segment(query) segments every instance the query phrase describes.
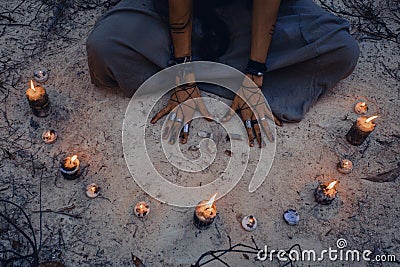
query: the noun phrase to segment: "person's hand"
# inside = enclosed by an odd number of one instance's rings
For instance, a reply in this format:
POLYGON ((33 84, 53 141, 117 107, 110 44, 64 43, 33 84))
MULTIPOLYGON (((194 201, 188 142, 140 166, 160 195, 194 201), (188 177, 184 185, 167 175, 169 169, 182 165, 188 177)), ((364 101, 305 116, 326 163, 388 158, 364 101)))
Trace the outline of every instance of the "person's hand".
POLYGON ((264 131, 269 141, 273 142, 274 138, 273 134, 268 124, 267 119, 274 121, 277 125, 281 126, 282 124, 272 113, 266 104, 265 99, 260 88, 263 82, 263 76, 258 76, 247 74, 241 87, 238 91, 231 105, 231 108, 221 120, 223 123, 229 121, 235 112, 239 111, 246 128, 250 146, 254 147, 254 137, 253 130, 254 128, 255 136, 260 148, 264 146, 265 144, 262 139, 261 134, 261 129, 264 131), (255 117, 257 113, 259 120, 255 117))
POLYGON ((180 141, 184 145, 188 140, 190 124, 196 110, 198 110, 207 120, 211 121, 212 117, 201 98, 200 91, 195 82, 195 78, 193 72, 190 72, 183 74, 176 78, 177 84, 186 83, 186 84, 176 87, 173 91, 171 97, 167 106, 159 111, 152 119, 150 123, 154 124, 161 118, 169 112, 169 116, 162 137, 165 140, 169 138, 169 143, 174 144, 179 136, 180 131, 182 130, 180 141))

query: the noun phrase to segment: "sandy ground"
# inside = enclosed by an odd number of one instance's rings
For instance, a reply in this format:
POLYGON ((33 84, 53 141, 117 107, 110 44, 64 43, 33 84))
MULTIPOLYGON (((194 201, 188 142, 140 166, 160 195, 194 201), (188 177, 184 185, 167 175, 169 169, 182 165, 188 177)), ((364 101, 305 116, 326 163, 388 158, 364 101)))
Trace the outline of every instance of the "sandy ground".
MULTIPOLYGON (((247 189, 251 174, 246 174, 235 189, 217 202, 219 216, 210 230, 198 231, 192 224, 193 209, 176 208, 158 202, 139 188, 126 167, 121 140, 122 123, 129 100, 117 92, 96 88, 91 84, 86 62, 85 39, 97 18, 104 10, 99 8, 75 14, 80 24, 65 25, 73 30, 67 34, 69 42, 54 35, 49 39, 44 53, 28 58, 29 51, 21 50, 21 44, 33 43, 40 39, 34 26, 22 28, 8 27, 1 38, 1 47, 10 51, 10 58, 24 62, 2 77, 9 94, 2 102, 1 108, 8 121, 1 119, 2 155, 0 166, 0 197, 22 205, 31 219, 36 233, 37 240, 41 239, 40 260, 59 260, 67 266, 135 266, 131 259, 131 253, 139 257, 146 266, 188 266, 206 251, 229 248, 229 236, 233 244, 240 243, 252 245, 252 237, 260 248, 287 249, 297 243, 304 249, 322 250, 336 247, 336 239, 343 238, 347 240, 349 249, 370 250, 377 254, 395 254, 400 261, 399 206, 398 196, 400 179, 396 175, 392 181, 372 181, 364 179, 394 169, 400 161, 399 151, 400 121, 400 83, 384 69, 382 63, 399 74, 400 47, 393 42, 370 40, 360 41, 361 57, 353 74, 321 98, 302 122, 277 128, 277 149, 272 168, 265 182, 256 192, 250 194, 247 189), (27 84, 37 66, 45 66, 51 73, 45 85, 53 106, 51 115, 45 118, 37 118, 32 115, 24 95, 27 84), (354 147, 347 144, 344 136, 357 117, 352 108, 357 99, 366 99, 370 106, 369 114, 379 113, 376 130, 361 147, 354 147), (312 195, 320 175, 335 177, 340 180, 338 199, 330 206, 317 205, 312 195), (74 181, 64 180, 58 172, 59 162, 64 155, 78 154, 84 168, 82 177, 74 181), (238 221, 245 214, 253 214, 258 218, 259 226, 253 233, 245 232, 238 221), (148 201, 152 211, 146 219, 140 220, 133 215, 133 206, 140 200, 148 201), (287 208, 295 208, 300 212, 301 220, 298 226, 288 226, 281 217, 287 208), (78 218, 49 212, 43 213, 42 234, 39 233, 40 181, 42 210, 57 210, 74 205, 67 213, 82 216, 78 218), (354 171, 347 175, 339 174, 335 167, 341 157, 349 157, 355 165, 354 171), (45 145, 41 140, 42 131, 49 128, 57 129, 60 138, 53 145, 45 145), (85 186, 93 181, 102 188, 100 197, 90 200, 85 195, 85 186)), ((254 254, 230 253, 222 258, 232 266, 279 266, 279 262, 256 262, 254 254)), ((326 261, 322 263, 300 262, 294 266, 397 266, 399 263, 356 263, 326 261)), ((227 159, 221 148, 214 166, 209 168, 202 179, 212 179, 227 159)), ((14 231, 4 221, 0 220, 1 245, 10 246, 14 231)), ((219 128, 207 122, 194 122, 193 134, 200 129, 212 129, 218 134, 219 128)), ((170 165, 155 162, 161 171, 169 175, 172 171, 170 165)), ((146 140, 157 140, 157 130, 150 130, 146 140)), ((18 1, 2 1, 6 8, 16 5, 18 1)), ((196 136, 182 150, 199 141, 196 136)), ((27 229, 21 215, 17 222, 27 229)), ((216 261, 205 266, 224 266, 216 261)), ((27 252, 26 247, 22 244, 18 249, 27 252)))

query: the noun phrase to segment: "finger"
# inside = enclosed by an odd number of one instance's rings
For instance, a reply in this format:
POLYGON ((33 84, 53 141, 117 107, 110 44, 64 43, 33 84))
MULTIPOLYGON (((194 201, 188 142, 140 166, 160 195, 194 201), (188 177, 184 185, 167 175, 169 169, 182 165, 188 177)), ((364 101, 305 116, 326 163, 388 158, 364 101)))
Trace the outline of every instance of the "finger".
POLYGON ((253 128, 251 122, 251 112, 242 111, 242 118, 244 122, 247 133, 248 134, 249 146, 252 147, 254 146, 254 141, 253 128))
POLYGON ((263 130, 267 137, 270 142, 273 142, 274 141, 274 137, 273 136, 272 131, 271 131, 266 118, 264 117, 263 117, 259 120, 261 121, 261 125, 263 129, 263 130))
POLYGON ((264 147, 265 144, 262 139, 261 133, 261 129, 259 123, 254 115, 252 117, 252 123, 255 133, 256 138, 260 148, 264 147))
POLYGON ((276 125, 282 127, 283 125, 283 124, 282 120, 279 119, 273 114, 274 121, 276 125))
POLYGON ((170 134, 170 138, 169 142, 171 145, 175 144, 176 141, 179 137, 179 132, 182 126, 183 122, 184 121, 180 118, 177 118, 172 127, 171 126, 170 134))
POLYGON ((176 113, 174 112, 170 112, 167 122, 165 122, 165 125, 163 131, 162 137, 165 141, 167 139, 170 134, 170 131, 174 122, 176 117, 176 113))
POLYGON ((181 134, 181 139, 180 139, 182 144, 186 144, 188 139, 190 126, 191 122, 190 120, 188 123, 184 124, 184 128, 183 126, 181 134))
POLYGON ((213 119, 211 118, 213 118, 211 114, 208 110, 202 98, 201 97, 196 99, 197 107, 199 111, 207 121, 212 121, 213 119))
POLYGON ((158 120, 171 111, 171 107, 172 106, 168 105, 162 109, 152 118, 150 122, 151 124, 155 124, 158 120))
POLYGON ((239 108, 239 104, 240 98, 236 96, 233 101, 230 108, 227 112, 223 117, 220 121, 224 123, 229 121, 239 108))

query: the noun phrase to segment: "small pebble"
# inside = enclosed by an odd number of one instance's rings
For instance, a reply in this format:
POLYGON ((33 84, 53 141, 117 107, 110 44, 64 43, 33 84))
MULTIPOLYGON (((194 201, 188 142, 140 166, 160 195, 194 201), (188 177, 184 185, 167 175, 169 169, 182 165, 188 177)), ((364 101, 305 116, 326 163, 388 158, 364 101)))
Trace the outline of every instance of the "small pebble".
POLYGON ((198 134, 199 137, 204 138, 211 138, 214 136, 212 135, 214 134, 203 131, 199 131, 198 134))
POLYGON ((290 225, 297 225, 299 221, 300 217, 298 212, 296 210, 292 209, 289 209, 285 211, 283 217, 284 215, 284 220, 290 225))
POLYGON ((225 152, 225 156, 226 155, 230 157, 231 157, 233 153, 232 152, 231 150, 225 150, 224 154, 225 152))

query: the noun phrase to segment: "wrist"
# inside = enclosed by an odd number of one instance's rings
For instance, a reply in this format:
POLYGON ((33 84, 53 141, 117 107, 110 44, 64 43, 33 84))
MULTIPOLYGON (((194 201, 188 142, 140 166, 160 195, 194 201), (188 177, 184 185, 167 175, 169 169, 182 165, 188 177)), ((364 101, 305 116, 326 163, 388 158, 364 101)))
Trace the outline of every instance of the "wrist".
POLYGON ((246 67, 244 71, 247 74, 249 74, 257 76, 263 76, 267 69, 265 63, 252 60, 253 59, 249 59, 246 67))
POLYGON ((186 56, 182 57, 176 57, 174 58, 175 64, 179 64, 191 62, 192 60, 192 56, 186 56))

